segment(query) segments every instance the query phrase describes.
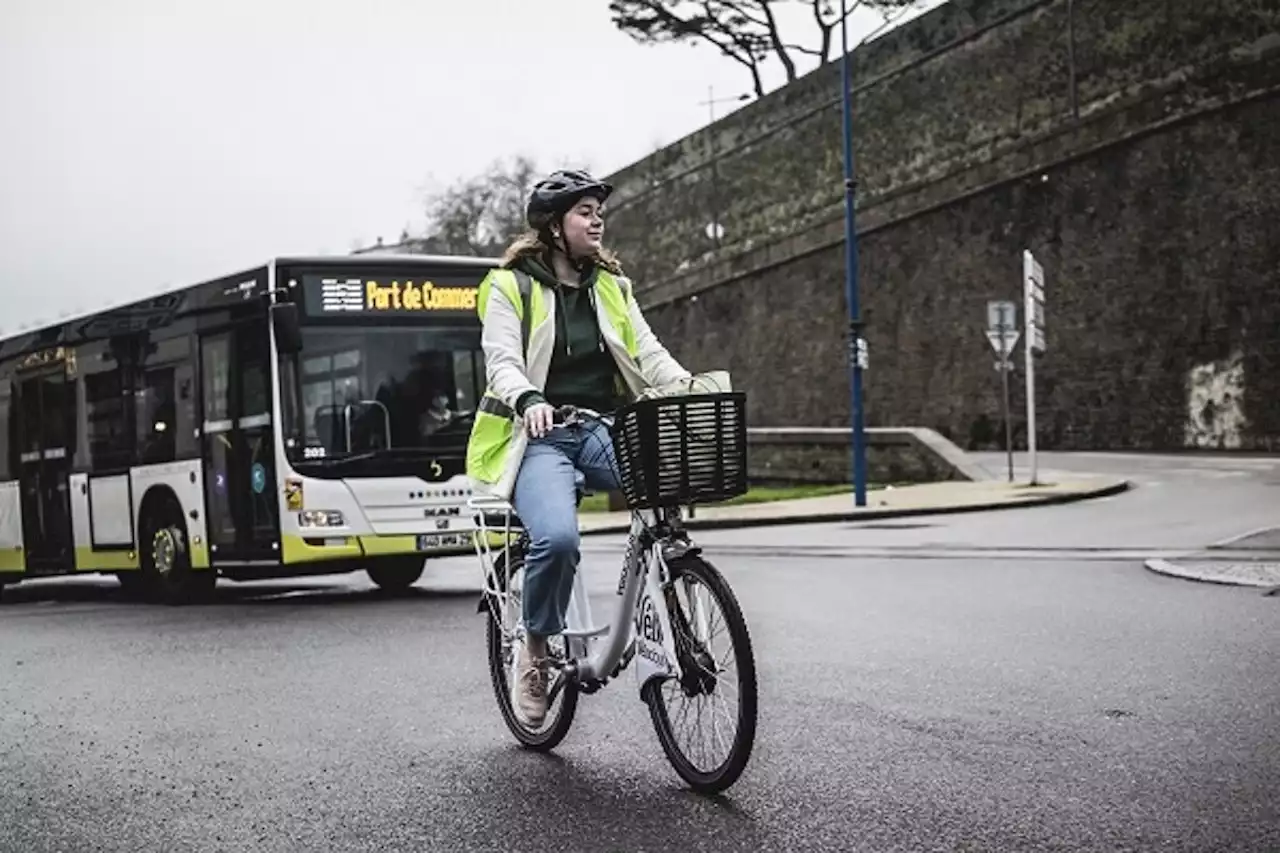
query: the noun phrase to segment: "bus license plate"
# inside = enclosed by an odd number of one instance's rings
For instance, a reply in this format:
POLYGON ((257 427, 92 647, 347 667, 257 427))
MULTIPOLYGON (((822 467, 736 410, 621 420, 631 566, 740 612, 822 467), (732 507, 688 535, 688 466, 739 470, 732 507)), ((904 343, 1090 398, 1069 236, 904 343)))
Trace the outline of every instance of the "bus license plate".
POLYGON ((469 544, 469 537, 462 533, 450 533, 446 534, 418 534, 417 539, 417 549, 421 551, 444 547, 455 547, 469 544))

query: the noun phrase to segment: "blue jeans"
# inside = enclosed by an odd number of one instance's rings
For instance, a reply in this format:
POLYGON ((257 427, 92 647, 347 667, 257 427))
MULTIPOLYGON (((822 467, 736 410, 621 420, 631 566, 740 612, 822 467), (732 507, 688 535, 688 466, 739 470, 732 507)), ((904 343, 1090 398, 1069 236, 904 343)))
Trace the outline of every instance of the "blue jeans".
POLYGON ((512 502, 529 535, 530 547, 526 557, 522 611, 527 632, 547 636, 562 633, 576 570, 580 559, 576 493, 576 483, 583 480, 587 488, 598 492, 619 489, 612 443, 607 427, 597 422, 569 426, 557 426, 542 437, 530 439, 515 483, 512 502))

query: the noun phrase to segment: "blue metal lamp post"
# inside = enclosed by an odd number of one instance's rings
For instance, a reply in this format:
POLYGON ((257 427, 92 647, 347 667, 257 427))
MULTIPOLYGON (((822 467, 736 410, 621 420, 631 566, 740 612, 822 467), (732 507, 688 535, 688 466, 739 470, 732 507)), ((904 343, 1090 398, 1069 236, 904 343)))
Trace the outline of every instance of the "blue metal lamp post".
POLYGON ((849 319, 849 340, 853 466, 856 506, 866 506, 866 453, 862 396, 863 372, 867 365, 867 351, 863 340, 858 287, 858 260, 855 221, 855 198, 856 182, 854 174, 852 135, 852 100, 847 29, 847 0, 841 0, 842 58, 842 90, 844 149, 844 170, 846 205, 846 239, 845 243, 846 291, 849 319))

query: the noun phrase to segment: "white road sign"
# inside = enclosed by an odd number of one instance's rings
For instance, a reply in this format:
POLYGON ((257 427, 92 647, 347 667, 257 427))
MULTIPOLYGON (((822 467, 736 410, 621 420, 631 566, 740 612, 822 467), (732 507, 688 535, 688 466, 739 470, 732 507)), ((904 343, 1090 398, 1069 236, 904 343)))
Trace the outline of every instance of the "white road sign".
POLYGON ((1035 259, 1029 251, 1024 251, 1024 312, 1027 341, 1033 352, 1044 353, 1046 346, 1044 331, 1045 319, 1044 305, 1045 301, 1044 272, 1042 267, 1035 259))
POLYGON ((1026 338, 1024 350, 1027 418, 1027 440, 1031 474, 1030 481, 1034 486, 1037 482, 1035 374, 1035 364, 1034 353, 1043 353, 1045 349, 1044 323, 1045 281, 1043 269, 1028 249, 1023 252, 1024 315, 1026 338))
POLYGON ((1005 300, 994 300, 987 303, 988 332, 995 332, 1013 329, 1017 327, 1017 310, 1016 305, 1013 301, 1005 300))
POLYGON ((986 335, 995 353, 1001 356, 1006 356, 1011 353, 1019 338, 1020 334, 1017 329, 1010 329, 1006 331, 988 331, 986 335))
POLYGON ((1017 326, 1017 309, 1014 301, 994 300, 987 303, 987 337, 996 354, 1003 357, 1011 353, 1020 336, 1017 326))

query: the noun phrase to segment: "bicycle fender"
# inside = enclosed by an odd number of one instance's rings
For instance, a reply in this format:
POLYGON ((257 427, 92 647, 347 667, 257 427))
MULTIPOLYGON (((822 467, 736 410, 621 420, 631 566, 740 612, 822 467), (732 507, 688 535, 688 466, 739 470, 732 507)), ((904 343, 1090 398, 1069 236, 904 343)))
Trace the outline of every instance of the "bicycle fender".
POLYGON ((656 571, 651 571, 646 574, 645 587, 635 612, 635 629, 637 685, 642 695, 646 684, 654 678, 680 677, 681 673, 674 645, 674 639, 669 616, 656 571))

